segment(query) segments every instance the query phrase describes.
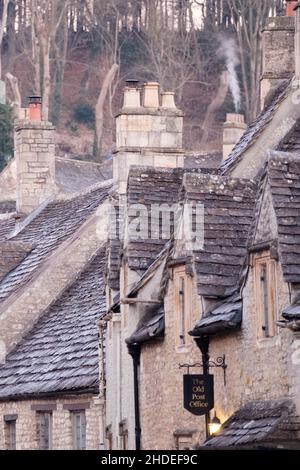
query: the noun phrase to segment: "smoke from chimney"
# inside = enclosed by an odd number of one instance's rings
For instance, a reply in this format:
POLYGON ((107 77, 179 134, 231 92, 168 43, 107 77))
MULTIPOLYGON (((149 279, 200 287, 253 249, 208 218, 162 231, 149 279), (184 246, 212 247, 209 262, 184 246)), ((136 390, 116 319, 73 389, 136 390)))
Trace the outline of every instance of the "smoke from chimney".
POLYGON ((228 73, 229 87, 231 91, 233 97, 235 108, 236 113, 240 112, 241 102, 241 92, 237 72, 237 68, 240 63, 237 47, 235 40, 232 38, 229 39, 222 36, 220 40, 221 45, 218 51, 218 55, 225 60, 226 66, 228 73))

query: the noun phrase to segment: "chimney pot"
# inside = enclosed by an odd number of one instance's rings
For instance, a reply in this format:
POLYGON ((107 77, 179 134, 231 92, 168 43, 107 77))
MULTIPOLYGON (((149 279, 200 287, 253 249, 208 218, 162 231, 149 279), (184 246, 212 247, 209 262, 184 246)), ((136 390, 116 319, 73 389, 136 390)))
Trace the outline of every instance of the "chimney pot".
POLYGON ((162 93, 162 108, 172 109, 176 109, 175 98, 175 93, 173 92, 166 92, 162 93))
POLYGON ((144 99, 143 103, 144 107, 151 108, 159 108, 159 83, 155 82, 149 82, 144 85, 144 99))
POLYGON ((231 113, 227 113, 226 116, 226 123, 236 123, 245 124, 245 119, 243 114, 231 113))
POLYGON ((42 100, 40 96, 30 96, 29 99, 29 120, 32 121, 42 121, 42 100))
POLYGON ((296 15, 295 8, 297 6, 298 2, 297 0, 287 0, 286 11, 286 16, 290 16, 291 17, 296 15))
POLYGON ((137 88, 129 87, 125 87, 124 92, 124 100, 123 107, 126 108, 130 107, 131 108, 135 108, 140 107, 140 90, 137 88))
POLYGON ((226 116, 226 121, 223 126, 223 161, 229 156, 233 149, 240 139, 246 130, 247 126, 245 122, 244 115, 232 113, 228 113, 226 116))

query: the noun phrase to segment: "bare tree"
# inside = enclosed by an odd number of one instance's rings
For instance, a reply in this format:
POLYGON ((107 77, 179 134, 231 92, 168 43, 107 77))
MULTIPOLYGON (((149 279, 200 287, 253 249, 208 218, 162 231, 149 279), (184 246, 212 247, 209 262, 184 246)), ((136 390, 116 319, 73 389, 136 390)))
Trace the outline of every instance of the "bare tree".
POLYGON ((210 131, 213 127, 216 117, 216 112, 220 109, 224 102, 226 98, 228 91, 229 87, 228 82, 228 72, 222 72, 220 79, 220 83, 216 95, 213 99, 208 107, 202 126, 202 130, 201 149, 205 149, 209 139, 209 135, 210 131))
POLYGON ((136 68, 136 74, 142 77, 154 79, 159 82, 163 91, 174 91, 177 95, 178 102, 181 103, 184 86, 189 82, 195 80, 201 68, 200 51, 195 47, 196 43, 196 38, 193 32, 188 32, 170 31, 166 29, 160 29, 155 31, 150 31, 146 34, 137 36, 140 46, 144 52, 145 56, 144 63, 138 64, 136 68))
POLYGON ((259 83, 262 70, 262 37, 261 33, 268 17, 274 4, 274 0, 226 0, 231 12, 232 23, 236 31, 240 55, 242 74, 243 86, 245 97, 245 103, 247 120, 252 121, 256 116, 259 110, 259 83))
POLYGON ((49 112, 51 85, 51 79, 50 56, 51 52, 56 50, 56 43, 57 33, 60 26, 65 17, 69 4, 69 0, 65 0, 63 3, 58 0, 31 0, 32 16, 32 56, 35 72, 35 83, 36 89, 42 91, 43 101, 42 109, 43 119, 47 120, 49 117, 49 112), (39 82, 42 84, 39 89, 39 82))
POLYGON ((3 0, 2 3, 2 8, 0 24, 0 79, 2 79, 2 47, 5 30, 7 26, 8 6, 10 2, 10 0, 3 0))
POLYGON ((10 86, 12 94, 12 97, 11 104, 13 108, 14 112, 14 117, 19 117, 19 112, 21 108, 21 95, 19 87, 18 80, 15 76, 8 72, 5 77, 10 86))

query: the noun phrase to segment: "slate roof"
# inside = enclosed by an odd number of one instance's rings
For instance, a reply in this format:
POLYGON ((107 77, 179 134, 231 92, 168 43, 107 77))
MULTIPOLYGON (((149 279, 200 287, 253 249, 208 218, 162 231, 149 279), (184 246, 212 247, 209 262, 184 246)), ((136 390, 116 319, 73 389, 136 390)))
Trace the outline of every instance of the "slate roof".
POLYGON ((107 180, 112 178, 112 162, 107 162, 102 164, 86 161, 82 161, 66 158, 56 157, 55 161, 56 183, 61 190, 65 193, 72 193, 84 190, 102 181, 107 180))
POLYGON ((276 400, 250 402, 238 410, 223 426, 221 431, 214 437, 206 442, 204 446, 218 448, 251 446, 253 448, 262 445, 266 446, 282 442, 294 442, 300 444, 300 419, 296 414, 294 403, 289 399, 282 399, 276 400))
POLYGON ((300 120, 298 120, 292 129, 282 141, 279 145, 277 149, 277 150, 281 151, 290 152, 297 152, 299 156, 300 148, 300 120))
POLYGON ((292 155, 272 152, 266 170, 269 183, 271 190, 273 204, 276 214, 278 229, 278 235, 279 255, 282 266, 284 278, 286 282, 295 283, 300 283, 300 159, 292 155))
POLYGON ((3 201, 1 202, 0 203, 0 214, 12 213, 16 211, 16 205, 15 201, 3 201))
POLYGON ((247 244, 254 213, 254 206, 257 187, 251 180, 245 180, 215 175, 207 175, 185 174, 184 185, 187 202, 202 203, 204 207, 204 249, 194 251, 194 263, 197 276, 198 294, 208 297, 215 298, 226 297, 234 293, 238 287, 247 253, 247 244))
POLYGON ((11 239, 16 242, 27 242, 32 244, 33 248, 29 255, 13 270, 4 278, 0 284, 0 302, 4 300, 13 292, 15 293, 18 288, 28 281, 44 260, 86 220, 108 196, 112 186, 112 182, 106 182, 89 191, 66 200, 50 202, 21 232, 11 239))
POLYGON ((191 336, 208 335, 212 335, 218 333, 236 329, 240 327, 242 322, 242 299, 240 294, 236 294, 213 308, 208 310, 203 318, 197 322, 192 332, 190 332, 191 336))
POLYGON ((0 366, 0 399, 11 399, 55 393, 80 392, 88 391, 97 393, 99 376, 98 363, 98 337, 96 323, 99 318, 106 313, 106 307, 104 277, 106 259, 104 246, 98 253, 77 279, 44 314, 29 333, 15 349, 7 357, 5 365, 0 366))
POLYGON ((2 220, 0 218, 0 241, 5 240, 7 236, 11 233, 15 226, 15 218, 8 218, 10 219, 2 220))
POLYGON ((204 173, 208 171, 212 172, 216 171, 219 167, 222 161, 222 154, 217 152, 212 153, 194 153, 186 154, 184 158, 184 165, 185 169, 201 168, 204 173))
POLYGON ((123 225, 122 223, 124 215, 122 211, 118 194, 112 194, 110 199, 111 207, 113 212, 111 215, 111 221, 109 238, 108 253, 108 263, 107 267, 106 278, 107 284, 112 290, 119 291, 120 287, 120 271, 121 267, 122 245, 123 225))
POLYGON ((136 328, 134 332, 126 341, 127 344, 139 344, 163 338, 164 337, 165 323, 165 316, 163 304, 158 307, 157 305, 149 309, 146 315, 141 319, 136 328))
POLYGON ((220 169, 221 174, 225 174, 235 166, 241 159, 245 151, 253 145, 264 130, 273 117, 282 101, 287 97, 290 91, 290 80, 286 80, 275 90, 270 102, 261 113, 248 128, 230 154, 226 160, 221 164, 220 169))
POLYGON ((285 308, 282 313, 283 318, 290 321, 295 320, 300 320, 300 296, 296 296, 298 297, 294 300, 293 304, 285 308))
MULTIPOLYGON (((152 204, 178 204, 179 192, 182 182, 184 171, 183 169, 156 168, 150 167, 132 167, 129 174, 128 185, 128 205, 141 204, 150 209, 152 204)), ((170 238, 157 237, 155 240, 149 232, 149 238, 145 240, 131 237, 128 244, 128 260, 129 268, 142 274, 153 262, 170 238)), ((151 227, 156 231, 159 227, 151 227)))

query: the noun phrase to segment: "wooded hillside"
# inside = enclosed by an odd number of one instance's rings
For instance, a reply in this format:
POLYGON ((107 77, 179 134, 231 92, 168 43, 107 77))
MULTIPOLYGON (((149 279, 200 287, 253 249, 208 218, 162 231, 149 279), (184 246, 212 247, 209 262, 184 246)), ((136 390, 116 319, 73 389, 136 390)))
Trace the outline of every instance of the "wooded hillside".
POLYGON ((236 110, 245 113, 249 123, 257 113, 259 80, 261 73, 261 31, 269 15, 281 15, 284 10, 284 0, 47 0, 0 0, 0 46, 2 51, 0 61, 0 78, 6 82, 9 101, 16 110, 22 105, 26 105, 25 98, 30 95, 43 95, 43 118, 53 120, 60 132, 59 145, 60 153, 85 158, 104 159, 111 153, 114 139, 114 114, 121 105, 121 90, 127 79, 159 81, 164 91, 176 91, 177 103, 186 113, 185 144, 189 150, 220 150, 220 132, 225 113, 236 110), (209 106, 217 96, 217 106, 209 106))

